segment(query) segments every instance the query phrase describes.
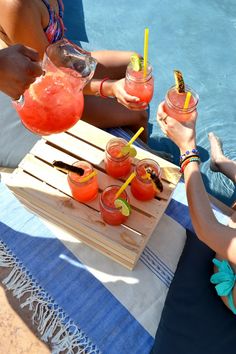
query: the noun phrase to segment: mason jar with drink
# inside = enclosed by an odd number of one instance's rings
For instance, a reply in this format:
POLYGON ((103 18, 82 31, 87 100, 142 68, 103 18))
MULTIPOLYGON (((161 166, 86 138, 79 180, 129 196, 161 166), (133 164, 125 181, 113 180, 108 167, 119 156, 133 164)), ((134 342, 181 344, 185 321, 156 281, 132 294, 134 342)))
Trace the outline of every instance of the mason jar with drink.
POLYGON ((81 176, 77 173, 70 171, 68 174, 68 178, 67 176, 69 186, 71 190, 72 195, 74 199, 80 202, 88 202, 93 200, 97 197, 98 193, 98 185, 97 174, 92 165, 86 161, 78 161, 71 165, 79 169, 83 170, 83 174, 81 176))
POLYGON ((126 191, 124 189, 117 199, 117 194, 120 188, 119 186, 115 185, 111 185, 104 189, 100 197, 100 210, 102 218, 106 223, 112 225, 117 226, 123 223, 125 223, 130 213, 129 198, 126 191))
POLYGON ((177 70, 174 70, 176 85, 171 87, 167 92, 165 97, 164 110, 166 114, 177 120, 182 122, 186 121, 190 118, 193 111, 197 109, 199 98, 198 94, 190 87, 184 83, 183 77, 181 72, 177 70))
POLYGON ((130 152, 128 149, 125 153, 123 149, 127 145, 127 141, 121 138, 113 138, 106 144, 105 157, 104 161, 105 163, 105 167, 107 174, 115 178, 120 178, 125 177, 131 172, 133 159, 131 155, 130 156, 130 152))
POLYGON ((135 176, 131 183, 131 192, 135 198, 141 201, 148 201, 154 198, 163 190, 163 186, 161 180, 161 169, 158 163, 151 159, 141 159, 135 167, 135 176))
POLYGON ((154 80, 152 71, 152 67, 148 62, 146 69, 144 66, 144 60, 136 55, 136 56, 131 57, 131 61, 128 66, 126 71, 125 84, 125 89, 127 93, 140 99, 139 103, 143 103, 143 107, 139 109, 143 109, 147 107, 153 96, 154 88, 154 80))

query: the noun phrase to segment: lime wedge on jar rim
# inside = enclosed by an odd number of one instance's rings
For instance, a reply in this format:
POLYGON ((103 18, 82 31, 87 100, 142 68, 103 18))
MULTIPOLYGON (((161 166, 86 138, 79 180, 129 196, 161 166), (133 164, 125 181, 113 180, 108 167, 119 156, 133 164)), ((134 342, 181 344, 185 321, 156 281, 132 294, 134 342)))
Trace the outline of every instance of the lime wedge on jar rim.
POLYGON ((142 67, 141 66, 141 61, 139 56, 137 55, 139 54, 133 54, 130 59, 131 65, 132 65, 132 69, 135 71, 141 71, 142 67))
POLYGON ((131 157, 135 157, 137 154, 137 152, 135 148, 133 147, 128 146, 130 145, 126 145, 124 146, 123 146, 121 150, 121 154, 124 156, 129 153, 129 154, 131 157))
POLYGON ((125 216, 129 216, 131 212, 131 207, 130 205, 125 199, 121 198, 117 198, 114 202, 115 207, 118 209, 120 209, 121 214, 125 216))

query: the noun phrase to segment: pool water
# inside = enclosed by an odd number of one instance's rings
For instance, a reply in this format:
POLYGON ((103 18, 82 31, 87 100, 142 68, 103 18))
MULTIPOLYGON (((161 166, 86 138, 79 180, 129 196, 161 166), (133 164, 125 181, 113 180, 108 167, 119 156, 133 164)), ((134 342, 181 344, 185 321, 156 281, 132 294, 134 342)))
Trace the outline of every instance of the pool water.
POLYGON ((164 136, 156 122, 156 110, 158 105, 163 99, 168 88, 174 84, 173 70, 178 69, 182 71, 186 83, 198 93, 200 98, 198 108, 197 139, 202 161, 201 169, 206 189, 213 195, 229 205, 236 199, 235 185, 221 174, 211 172, 209 168, 209 144, 207 136, 208 132, 213 131, 222 139, 225 155, 232 159, 236 159, 236 146, 235 142, 236 120, 236 6, 235 0, 179 0, 175 2, 171 0, 150 0, 145 2, 134 0, 122 0, 118 2, 114 0, 84 1, 74 0, 73 2, 65 1, 65 19, 68 38, 79 42, 86 49, 108 49, 133 50, 142 53, 144 28, 149 26, 149 60, 154 69, 155 83, 154 96, 150 106, 149 131, 150 135, 149 142, 150 146, 158 150, 165 150, 174 154, 175 162, 178 163, 179 155, 178 149, 164 136))

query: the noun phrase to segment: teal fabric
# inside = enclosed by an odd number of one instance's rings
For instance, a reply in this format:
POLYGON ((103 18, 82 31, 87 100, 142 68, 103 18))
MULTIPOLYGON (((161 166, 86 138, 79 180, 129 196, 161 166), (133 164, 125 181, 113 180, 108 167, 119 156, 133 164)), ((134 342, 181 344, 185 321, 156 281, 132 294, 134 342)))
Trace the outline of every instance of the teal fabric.
POLYGON ((215 288, 219 296, 226 296, 228 299, 229 304, 230 308, 235 315, 236 313, 236 308, 233 301, 233 296, 232 292, 235 284, 236 278, 236 276, 228 261, 227 260, 223 260, 221 261, 215 258, 214 257, 213 262, 218 269, 218 272, 212 275, 210 279, 210 280, 212 284, 216 284, 215 288))

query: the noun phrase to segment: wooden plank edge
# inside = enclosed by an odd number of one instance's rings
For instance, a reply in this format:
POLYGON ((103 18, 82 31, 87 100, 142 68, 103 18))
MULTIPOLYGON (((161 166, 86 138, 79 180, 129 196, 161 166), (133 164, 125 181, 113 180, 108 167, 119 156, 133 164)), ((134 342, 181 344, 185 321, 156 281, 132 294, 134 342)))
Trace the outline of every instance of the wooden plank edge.
POLYGON ((86 239, 88 237, 81 234, 75 233, 74 229, 69 227, 50 215, 44 213, 42 209, 35 208, 35 207, 25 199, 18 195, 14 193, 14 194, 19 200, 29 211, 35 213, 36 215, 40 215, 46 222, 48 218, 48 220, 56 224, 66 231, 70 233, 73 237, 77 238, 83 242, 85 244, 92 248, 96 251, 99 252, 122 265, 126 267, 127 269, 132 270, 134 269, 134 266, 137 262, 137 257, 135 257, 135 261, 130 261, 132 260, 128 259, 121 254, 115 252, 110 249, 106 248, 90 239, 86 239))

